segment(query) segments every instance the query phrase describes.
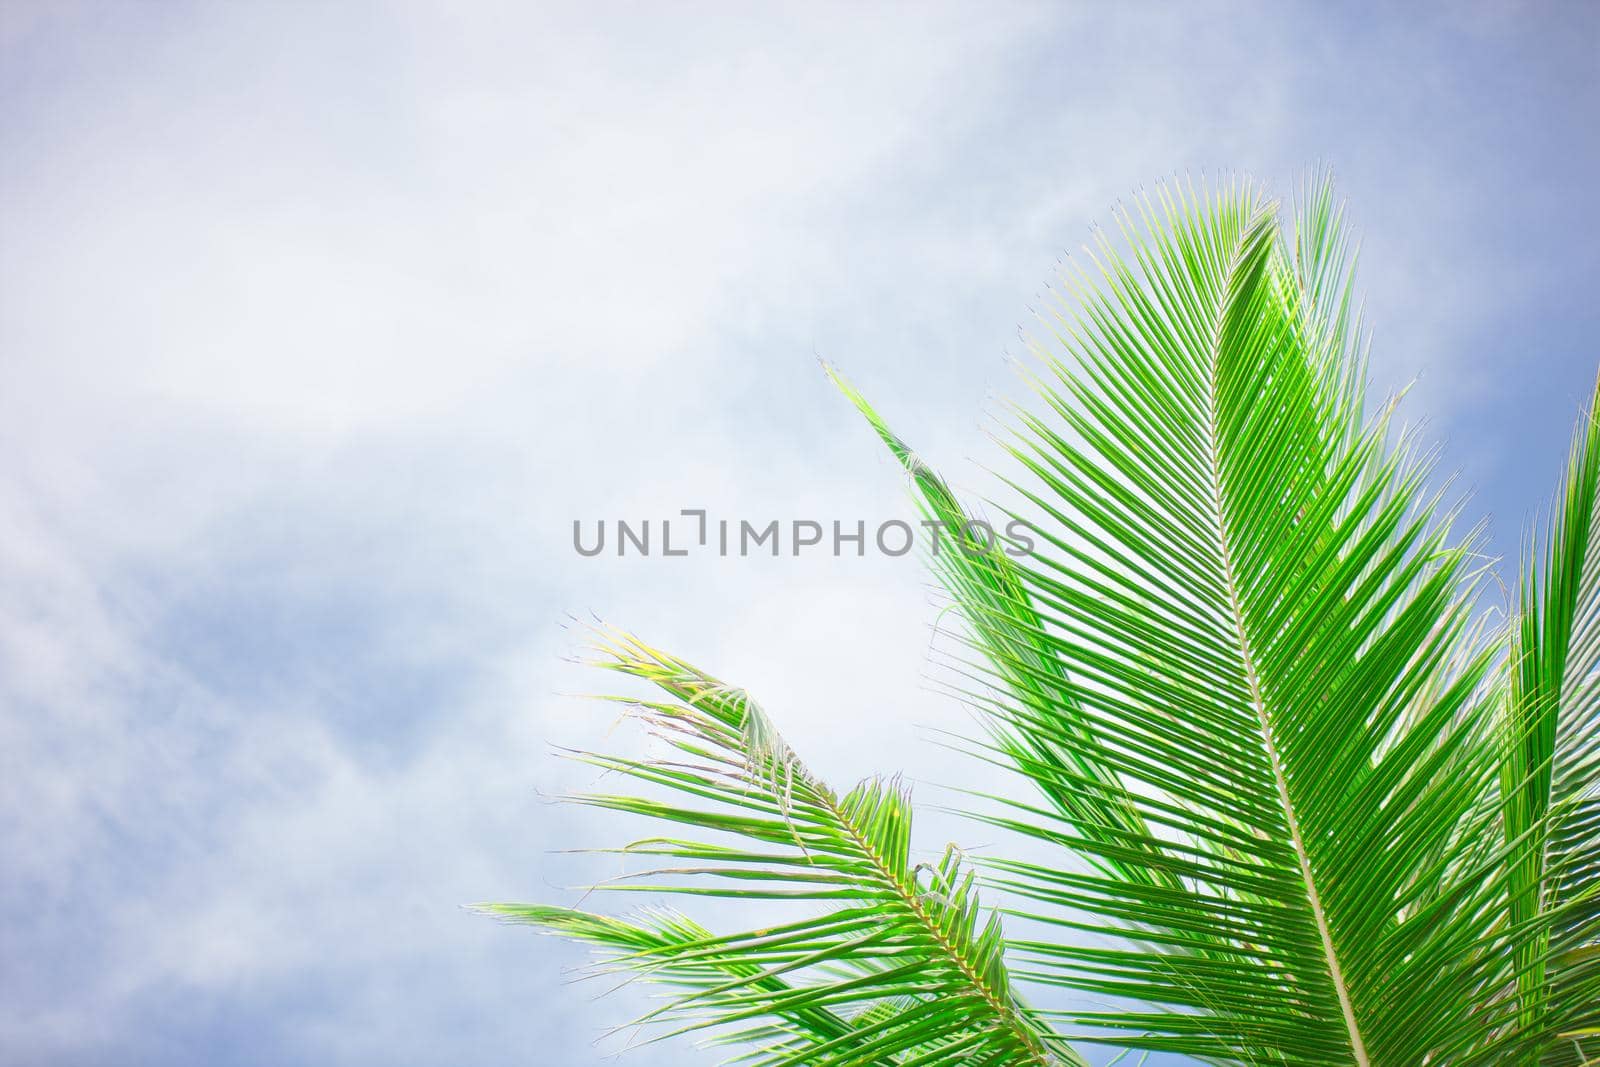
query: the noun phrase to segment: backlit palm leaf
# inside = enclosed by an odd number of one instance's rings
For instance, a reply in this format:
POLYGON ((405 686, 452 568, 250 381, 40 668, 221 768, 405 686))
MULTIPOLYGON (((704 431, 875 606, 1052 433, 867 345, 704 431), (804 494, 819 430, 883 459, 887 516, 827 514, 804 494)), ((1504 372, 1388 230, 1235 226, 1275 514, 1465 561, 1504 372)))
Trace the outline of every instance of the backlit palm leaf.
POLYGON ((1038 979, 1132 998, 1170 1009, 1072 1013, 1076 1024, 1115 1030, 1127 1044, 1254 1062, 1411 1063, 1504 1056, 1512 954, 1535 933, 1501 923, 1507 866, 1493 849, 1497 812, 1484 802, 1499 768, 1487 674, 1492 653, 1457 655, 1470 632, 1466 550, 1453 544, 1418 491, 1423 474, 1387 449, 1384 422, 1360 425, 1348 300, 1330 196, 1315 195, 1290 241, 1280 241, 1276 206, 1242 183, 1207 202, 1175 195, 1145 210, 1146 235, 1126 229, 1127 254, 1104 239, 1097 250, 1100 290, 1078 278, 1078 319, 1058 322, 1063 359, 1046 354, 1049 377, 1036 383, 1057 421, 1024 415, 1012 452, 1032 479, 1016 486, 1039 510, 1052 555, 1013 569, 1027 612, 953 591, 978 630, 1001 624, 1006 641, 980 640, 1004 697, 995 709, 1017 734, 1042 738, 1075 759, 1023 758, 1018 768, 1053 794, 1089 788, 1105 798, 1099 823, 1061 808, 1002 821, 1099 862, 1089 867, 999 862, 1008 886, 1039 900, 1036 918, 1081 924, 1084 914, 1113 919, 1138 940, 1110 948, 1062 939, 1027 943, 1038 979), (1019 665, 1016 646, 1052 659, 1072 682, 1069 700, 1041 700, 1038 689, 1004 684, 1019 665), (1102 790, 1080 770, 1085 758, 1112 769, 1122 789, 1102 790), (1129 832, 1117 809, 1129 798, 1151 830, 1129 832), (1128 876, 1142 866, 1166 878, 1128 876))
POLYGON ((847 382, 834 378, 911 475, 925 513, 950 531, 932 561, 966 624, 953 687, 984 712, 990 734, 975 753, 1014 772, 1017 788, 990 794, 976 817, 1025 839, 1027 848, 984 861, 990 896, 1014 906, 1011 938, 978 911, 973 882, 953 853, 924 880, 908 858, 910 806, 896 787, 870 782, 839 798, 809 774, 747 698, 673 659, 625 639, 612 647, 613 667, 655 683, 673 698, 639 712, 677 751, 670 760, 588 759, 689 800, 591 796, 588 803, 661 818, 731 841, 652 839, 627 850, 685 864, 652 890, 824 903, 824 913, 772 929, 724 935, 664 914, 629 923, 548 907, 500 911, 608 948, 613 965, 671 983, 680 991, 656 1015, 686 1029, 718 1025, 752 1063, 1040 1063, 1073 1057, 1066 1040, 1179 1053, 1214 1062, 1379 1065, 1589 1062, 1600 1049, 1600 533, 1600 427, 1582 423, 1560 503, 1523 582, 1515 626, 1494 634, 1475 597, 1483 579, 1474 535, 1459 536, 1407 440, 1364 411, 1365 361, 1340 213, 1326 182, 1312 187, 1292 221, 1249 182, 1208 193, 1168 188, 1122 215, 1120 241, 1102 235, 1050 320, 1031 383, 1040 404, 1013 412, 1009 513, 1031 525, 1040 550, 1018 559, 977 537, 961 502, 847 382), (1025 1009, 1015 989, 1036 982, 1052 1011, 1025 1009))
POLYGON ((981 911, 972 877, 952 850, 939 865, 916 865, 910 859, 911 809, 907 793, 892 782, 868 781, 841 796, 816 779, 784 742, 751 697, 627 636, 605 645, 606 666, 655 684, 670 700, 628 703, 671 753, 650 761, 589 753, 584 760, 665 791, 665 797, 593 794, 577 798, 584 803, 671 822, 697 836, 652 838, 629 845, 622 852, 675 864, 649 872, 650 885, 631 880, 607 888, 823 905, 826 910, 762 929, 715 936, 678 917, 626 923, 565 909, 497 904, 488 910, 615 950, 610 963, 679 987, 676 997, 644 1020, 676 1023, 673 1033, 715 1026, 763 1050, 740 1063, 865 1065, 1052 1064, 1077 1060, 1016 998, 1007 972, 998 915, 981 911))
MULTIPOLYGON (((1576 434, 1566 477, 1547 532, 1533 550, 1520 587, 1520 613, 1512 632, 1510 688, 1503 769, 1506 839, 1512 843, 1512 917, 1518 923, 1533 923, 1544 913, 1555 922, 1549 936, 1523 945, 1519 968, 1519 996, 1525 1025, 1559 1025, 1571 1032, 1600 1026, 1600 984, 1596 980, 1594 958, 1600 954, 1600 901, 1595 900, 1600 871, 1600 520, 1600 423, 1592 405, 1576 434)), ((1555 1048, 1556 1062, 1584 1063, 1579 1046, 1563 1043, 1555 1048)))

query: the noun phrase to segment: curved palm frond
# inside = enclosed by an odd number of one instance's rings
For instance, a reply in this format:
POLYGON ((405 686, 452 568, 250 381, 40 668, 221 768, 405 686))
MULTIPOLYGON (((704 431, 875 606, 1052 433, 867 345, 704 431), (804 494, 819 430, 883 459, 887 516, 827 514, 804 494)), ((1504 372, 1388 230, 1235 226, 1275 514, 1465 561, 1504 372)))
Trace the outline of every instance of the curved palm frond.
POLYGON ((671 753, 649 760, 586 752, 583 761, 665 790, 667 798, 597 793, 576 798, 581 803, 666 821, 714 838, 660 837, 637 841, 617 852, 677 863, 602 889, 770 901, 825 903, 831 910, 760 929, 716 936, 677 916, 630 922, 537 905, 489 905, 487 911, 615 950, 609 964, 677 987, 676 996, 640 1022, 673 1021, 670 1035, 720 1026, 722 1038, 754 1048, 738 1061, 774 1067, 791 1064, 867 1065, 1054 1064, 1083 1062, 1017 999, 1006 967, 999 916, 980 909, 973 876, 951 849, 937 865, 916 864, 910 859, 911 809, 907 792, 893 783, 868 780, 841 797, 816 778, 794 754, 749 695, 623 634, 603 646, 605 667, 649 681, 672 699, 664 701, 624 701, 671 753))

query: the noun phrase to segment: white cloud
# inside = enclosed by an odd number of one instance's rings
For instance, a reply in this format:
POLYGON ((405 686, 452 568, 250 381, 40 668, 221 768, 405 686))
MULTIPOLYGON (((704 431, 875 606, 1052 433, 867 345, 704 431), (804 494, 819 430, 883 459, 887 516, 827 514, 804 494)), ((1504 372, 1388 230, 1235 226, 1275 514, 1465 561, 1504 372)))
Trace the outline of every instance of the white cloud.
POLYGON ((1477 176, 1441 191, 1450 154, 1399 156, 1424 120, 1365 107, 1366 94, 1398 89, 1395 58, 1420 55, 1449 91, 1467 75, 1411 35, 1379 57, 1341 53, 1349 28, 1304 14, 1261 17, 1244 36, 1224 18, 895 8, 730 14, 481 6, 287 11, 279 5, 162 12, 87 5, 7 13, 0 191, 0 836, 9 863, 0 916, 23 948, 0 959, 0 1048, 16 1061, 252 1059, 311 1062, 539 1061, 530 1043, 583 1063, 592 1034, 628 1008, 561 987, 555 963, 579 956, 461 915, 454 906, 484 897, 546 894, 584 871, 540 852, 609 836, 585 816, 543 805, 533 793, 583 782, 543 745, 597 743, 602 732, 587 708, 557 694, 594 684, 558 660, 563 612, 594 610, 753 689, 812 763, 842 782, 875 769, 956 781, 958 764, 914 738, 917 724, 960 728, 962 712, 919 686, 930 612, 912 561, 577 559, 569 545, 571 519, 656 517, 699 504, 729 517, 878 519, 904 508, 898 475, 813 367, 812 349, 839 361, 923 452, 965 485, 985 387, 1016 393, 998 359, 1054 258, 1133 185, 1186 166, 1238 165, 1279 176, 1322 157, 1338 164, 1370 232, 1368 274, 1406 362, 1442 350, 1520 292, 1475 241, 1468 222, 1508 179, 1477 176), (1363 108, 1324 98, 1353 78, 1363 108))

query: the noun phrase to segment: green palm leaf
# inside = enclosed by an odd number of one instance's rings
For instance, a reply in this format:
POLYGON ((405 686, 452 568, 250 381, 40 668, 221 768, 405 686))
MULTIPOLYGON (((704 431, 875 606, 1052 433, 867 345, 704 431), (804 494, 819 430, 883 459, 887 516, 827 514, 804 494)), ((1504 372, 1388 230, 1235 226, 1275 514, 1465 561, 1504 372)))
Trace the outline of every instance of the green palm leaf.
POLYGON ((1029 381, 1039 404, 1011 413, 1007 515, 1028 522, 1039 550, 1017 558, 975 533, 970 511, 847 381, 828 371, 910 475, 925 516, 948 530, 932 562, 964 622, 950 688, 982 710, 988 732, 973 754, 1009 770, 1018 788, 979 794, 973 818, 1009 832, 1020 849, 968 869, 954 850, 932 867, 911 863, 909 798, 895 784, 871 781, 840 797, 811 775, 746 695, 627 637, 609 644, 607 666, 652 683, 670 698, 631 705, 669 751, 654 761, 589 753, 589 763, 650 785, 659 796, 589 795, 581 802, 674 823, 689 835, 648 839, 620 850, 669 865, 607 888, 763 901, 810 908, 801 917, 749 931, 715 934, 672 912, 625 920, 541 906, 495 906, 499 914, 603 947, 607 967, 668 984, 675 992, 645 1019, 665 1033, 711 1031, 754 1064, 1081 1063, 1068 1043, 1096 1042, 1223 1063, 1403 1065, 1593 1062, 1600 1039, 1600 422, 1585 419, 1548 532, 1533 545, 1514 624, 1498 633, 1479 606, 1478 535, 1461 535, 1410 440, 1364 409, 1366 359, 1340 210, 1326 181, 1312 185, 1290 221, 1250 182, 1212 192, 1166 187, 1122 214, 1118 239, 1103 235, 1066 287, 1029 381), (1011 914, 1011 937, 977 902, 978 877, 1011 914))
MULTIPOLYGON (((1511 901, 1513 922, 1534 924, 1542 914, 1554 920, 1550 934, 1520 947, 1518 992, 1524 1026, 1556 1024, 1571 1032, 1600 1025, 1600 985, 1596 984, 1594 959, 1600 951, 1600 760, 1600 521, 1600 425, 1592 403, 1574 438, 1567 474, 1547 533, 1533 549, 1520 586, 1520 612, 1512 635, 1506 745, 1502 770, 1506 840, 1513 845, 1511 901)), ((1578 1046, 1558 1045, 1559 1062, 1583 1062, 1578 1046)))
MULTIPOLYGON (((1513 953, 1536 940, 1532 930, 1501 923, 1507 876, 1489 796, 1498 767, 1488 645, 1471 655, 1469 547, 1450 543, 1434 504, 1417 499, 1424 472, 1387 446, 1384 421, 1362 424, 1348 286, 1331 194, 1319 188, 1288 239, 1280 239, 1275 206, 1241 183, 1208 202, 1175 194, 1141 209, 1148 234, 1125 229, 1126 254, 1105 238, 1096 251, 1100 289, 1077 277, 1078 318, 1056 323, 1066 360, 1044 353, 1049 378, 1034 383, 1059 423, 1023 413, 1011 452, 1030 478, 1012 484, 1045 518, 1037 525, 1053 552, 1026 565, 1005 562, 1006 581, 980 590, 963 562, 949 587, 971 622, 1007 733, 1030 742, 1004 746, 1022 772, 1058 802, 995 820, 1090 860, 1089 868, 999 861, 1004 884, 1041 902, 1032 917, 1072 930, 1088 917, 1113 920, 1137 939, 1111 948, 1066 939, 1024 942, 1036 978, 1089 992, 1119 994, 1165 1009, 1073 1013, 1076 1025, 1112 1029, 1125 1044, 1234 1060, 1309 1063, 1414 1063, 1504 1056, 1513 953)), ((930 508, 949 507, 918 473, 930 508)))
POLYGON ((952 849, 934 866, 914 864, 910 859, 911 811, 908 793, 893 783, 870 780, 839 796, 811 774, 748 695, 626 635, 603 645, 608 668, 649 681, 671 699, 625 702, 670 752, 657 760, 585 753, 584 761, 655 787, 666 796, 591 794, 576 798, 583 803, 669 822, 701 836, 647 838, 618 851, 675 863, 606 889, 826 905, 828 910, 756 930, 713 935, 678 917, 632 923, 537 905, 490 905, 491 912, 615 950, 610 963, 679 987, 678 994, 642 1022, 674 1020, 670 1034, 721 1026, 724 1038, 759 1046, 760 1052, 739 1061, 763 1064, 907 1065, 1081 1063, 1017 998, 1005 965, 999 917, 980 908, 973 878, 952 849))

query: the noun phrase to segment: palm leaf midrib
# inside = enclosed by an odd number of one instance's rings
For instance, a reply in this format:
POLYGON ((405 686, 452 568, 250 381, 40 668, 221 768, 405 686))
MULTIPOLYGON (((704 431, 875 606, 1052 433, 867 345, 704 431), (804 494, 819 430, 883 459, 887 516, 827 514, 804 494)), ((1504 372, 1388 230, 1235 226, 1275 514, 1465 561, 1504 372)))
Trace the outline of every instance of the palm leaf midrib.
POLYGON ((1053 1060, 1040 1043, 1038 1037, 1017 1014, 1012 1003, 991 987, 945 934, 940 924, 898 877, 825 786, 819 786, 817 792, 824 807, 836 817, 851 839, 894 893, 905 908, 913 914, 930 938, 980 997, 1001 1024, 1012 1032, 1029 1054, 1029 1062, 1044 1067, 1051 1067, 1053 1060))
POLYGON ((1205 369, 1202 447, 1205 453, 1207 477, 1213 511, 1209 514, 1235 643, 1275 789, 1333 988, 1338 1000, 1355 1062, 1363 1067, 1370 1064, 1324 909, 1274 734, 1272 717, 1264 698, 1249 631, 1239 599, 1238 580, 1233 560, 1220 455, 1218 378, 1225 327, 1231 310, 1246 287, 1240 285, 1240 272, 1247 270, 1251 245, 1272 235, 1275 204, 1260 204, 1233 250, 1218 298, 1205 369))
MULTIPOLYGON (((799 783, 815 805, 834 819, 849 841, 870 865, 881 884, 914 920, 951 966, 959 973, 991 1013, 998 1025, 1009 1031, 1027 1053, 1028 1063, 1043 1067, 1051 1067, 1053 1061, 1037 1034, 1017 1012, 1014 1002, 977 972, 960 948, 951 941, 938 920, 895 871, 893 865, 874 845, 870 833, 857 823, 857 817, 840 799, 797 755, 788 752, 782 772, 799 783)), ((684 688, 675 694, 694 706, 700 694, 684 688)), ((746 716, 759 715, 747 705, 746 716)))

